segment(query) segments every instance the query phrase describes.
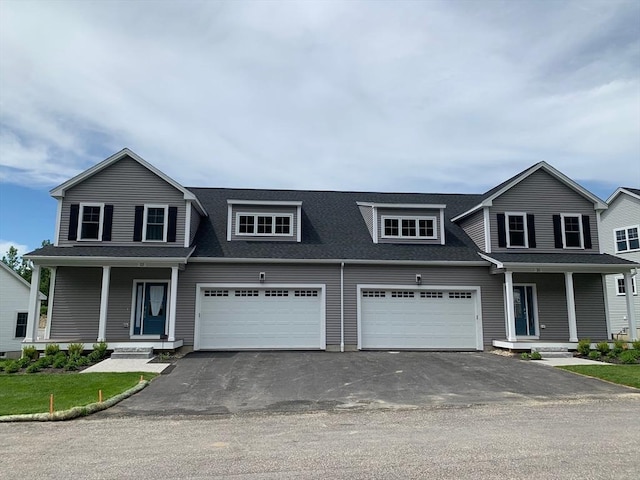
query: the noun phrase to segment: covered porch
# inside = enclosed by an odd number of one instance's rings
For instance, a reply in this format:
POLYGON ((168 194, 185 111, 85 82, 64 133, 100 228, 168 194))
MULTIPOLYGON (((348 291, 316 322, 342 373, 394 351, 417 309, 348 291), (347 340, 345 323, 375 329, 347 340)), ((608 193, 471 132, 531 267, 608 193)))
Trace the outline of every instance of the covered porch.
MULTIPOLYGON (((31 290, 27 323, 27 331, 23 343, 35 346, 42 351, 48 343, 56 343, 64 350, 72 343, 83 343, 88 349, 93 343, 106 342, 110 349, 121 348, 151 348, 159 350, 172 350, 183 346, 183 340, 176 337, 176 313, 179 272, 184 269, 188 255, 167 255, 185 253, 182 248, 167 248, 141 247, 147 255, 138 257, 118 257, 119 247, 111 247, 100 253, 112 253, 113 255, 88 256, 48 255, 29 255, 33 263, 31 290), (49 305, 47 315, 47 325, 44 332, 38 330, 37 302, 32 301, 39 285, 41 272, 45 268, 50 269, 49 305), (158 256, 149 256, 152 252, 158 256)), ((97 250, 105 247, 68 247, 55 249, 57 254, 82 248, 97 250)))
MULTIPOLYGON (((636 265, 621 259, 607 255, 577 254, 482 254, 484 258, 492 263, 491 274, 504 276, 505 337, 492 340, 493 347, 517 350, 531 350, 558 349, 575 350, 580 339, 590 339, 592 343, 612 340, 612 333, 608 315, 605 275, 613 273, 623 274, 626 282, 630 284, 636 265)), ((636 332, 637 321, 633 307, 630 288, 626 295, 629 331, 636 332)), ((637 340, 637 332, 634 337, 630 341, 637 340)))

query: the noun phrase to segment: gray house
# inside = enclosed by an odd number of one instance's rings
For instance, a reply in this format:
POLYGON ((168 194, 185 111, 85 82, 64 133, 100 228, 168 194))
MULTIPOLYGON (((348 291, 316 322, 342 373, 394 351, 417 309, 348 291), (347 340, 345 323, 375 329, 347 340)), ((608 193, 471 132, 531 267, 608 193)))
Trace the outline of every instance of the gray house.
MULTIPOLYGON (((632 188, 625 188, 621 187, 616 190, 607 201, 609 208, 601 214, 600 242, 602 247, 602 251, 636 263, 640 263, 640 190, 632 188)), ((607 304, 612 333, 625 335, 629 333, 628 308, 633 309, 636 320, 640 317, 640 298, 638 294, 638 282, 636 269, 636 275, 627 277, 622 274, 610 275, 606 277, 607 304), (627 287, 631 283, 631 298, 627 293, 627 287), (633 307, 627 305, 628 300, 632 300, 633 307)))
MULTIPOLYGON (((144 346, 160 349, 186 348, 220 350, 257 349, 312 349, 338 351, 361 349, 429 349, 482 350, 494 346, 518 349, 549 346, 575 347, 578 338, 609 339, 611 334, 606 314, 603 276, 607 274, 629 275, 639 264, 601 253, 598 236, 599 215, 608 205, 546 163, 540 162, 484 194, 442 194, 185 188, 129 150, 125 149, 50 191, 58 203, 55 243, 27 255, 34 263, 32 294, 25 341, 43 347, 48 342, 58 343, 107 341, 111 347, 144 346), (35 333, 36 291, 40 268, 51 268, 49 337, 38 342, 35 333)), ((634 313, 629 313, 628 324, 635 322, 634 313)))

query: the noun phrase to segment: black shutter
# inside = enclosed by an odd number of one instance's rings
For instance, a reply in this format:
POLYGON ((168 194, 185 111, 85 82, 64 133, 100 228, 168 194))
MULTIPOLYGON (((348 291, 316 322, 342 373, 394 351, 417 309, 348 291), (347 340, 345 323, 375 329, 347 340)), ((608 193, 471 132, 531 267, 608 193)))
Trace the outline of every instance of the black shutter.
POLYGON ((534 215, 530 214, 527 214, 527 220, 528 242, 529 248, 536 248, 536 243, 535 226, 534 215))
POLYGON ((555 244, 555 248, 563 248, 562 235, 562 230, 561 219, 560 215, 553 215, 554 238, 555 244))
POLYGON ((497 216, 498 239, 498 246, 504 249, 507 245, 506 240, 505 215, 505 214, 499 213, 497 216))
POLYGON ((68 240, 73 241, 77 240, 77 235, 79 216, 79 204, 72 204, 70 207, 69 230, 68 231, 68 240))
POLYGON ((177 220, 177 207, 169 207, 168 218, 167 242, 176 242, 177 220))
POLYGON ((582 215, 582 222, 584 242, 584 249, 592 249, 592 244, 590 226, 590 220, 588 215, 582 215))
POLYGON ((133 241, 142 241, 143 218, 144 214, 144 206, 135 206, 134 228, 133 241))
POLYGON ((105 205, 104 208, 103 224, 102 237, 102 241, 111 241, 112 232, 113 210, 113 205, 105 205))

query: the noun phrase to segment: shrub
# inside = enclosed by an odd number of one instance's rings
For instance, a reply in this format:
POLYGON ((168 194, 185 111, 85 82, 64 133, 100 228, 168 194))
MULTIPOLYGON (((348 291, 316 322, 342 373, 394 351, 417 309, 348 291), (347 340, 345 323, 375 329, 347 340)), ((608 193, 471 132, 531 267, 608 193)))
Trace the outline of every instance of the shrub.
POLYGON ((599 342, 596 346, 596 348, 602 355, 606 355, 610 352, 610 348, 609 345, 607 341, 601 341, 603 342, 599 342))
POLYGON ((99 360, 100 360, 106 356, 106 352, 108 347, 107 343, 103 342, 93 344, 93 350, 92 354, 96 354, 93 356, 99 360))
POLYGON ((525 352, 524 351, 521 355, 521 359, 524 360, 530 360, 531 356, 529 353, 525 352))
POLYGON ((33 363, 26 368, 26 373, 35 373, 39 371, 40 369, 37 363, 33 363))
POLYGON ((78 356, 82 355, 82 354, 84 350, 84 344, 80 343, 72 343, 68 345, 68 353, 70 357, 72 357, 76 355, 78 356))
POLYGON ((78 366, 77 366, 76 362, 71 359, 69 359, 65 365, 64 368, 68 371, 74 371, 78 370, 78 366))
POLYGON ((623 340, 618 339, 614 341, 614 345, 612 350, 613 356, 619 356, 623 351, 627 349, 627 342, 623 340))
POLYGON ((632 346, 634 350, 636 350, 640 351, 640 340, 635 340, 637 341, 632 342, 632 346))
POLYGON ((22 355, 23 359, 25 357, 30 359, 31 360, 37 360, 39 356, 39 354, 35 346, 24 346, 22 350, 22 355))
POLYGON ((542 356, 539 351, 535 351, 531 353, 531 359, 534 360, 542 360, 542 356))
POLYGON ((22 357, 15 362, 18 364, 19 368, 24 368, 28 366, 28 365, 32 363, 32 359, 29 357, 22 357))
POLYGON ((19 371, 20 367, 17 361, 12 360, 8 360, 4 365, 4 369, 5 373, 15 373, 19 371))
POLYGON ((92 363, 97 363, 101 361, 103 357, 103 356, 100 352, 93 350, 86 358, 92 363))
POLYGON ((640 350, 627 350, 622 352, 619 356, 621 363, 626 364, 634 364, 640 357, 640 350))
POLYGON ((45 348, 45 356, 54 356, 59 353, 60 349, 59 345, 57 344, 47 344, 45 348))
POLYGON ((590 347, 591 343, 590 339, 580 339, 578 343, 577 350, 579 354, 584 355, 588 355, 590 351, 590 347))
POLYGON ((86 366, 90 365, 91 361, 90 360, 87 356, 79 356, 75 361, 76 365, 79 366, 86 366))
POLYGON ((600 359, 602 355, 599 351, 595 350, 594 351, 590 351, 588 357, 592 360, 600 360, 600 359))
POLYGON ((54 358, 53 356, 46 356, 42 357, 32 365, 36 365, 40 368, 44 368, 49 367, 53 364, 54 358))
POLYGON ((53 369, 54 368, 64 368, 68 361, 66 356, 62 351, 63 355, 56 355, 52 364, 53 369))

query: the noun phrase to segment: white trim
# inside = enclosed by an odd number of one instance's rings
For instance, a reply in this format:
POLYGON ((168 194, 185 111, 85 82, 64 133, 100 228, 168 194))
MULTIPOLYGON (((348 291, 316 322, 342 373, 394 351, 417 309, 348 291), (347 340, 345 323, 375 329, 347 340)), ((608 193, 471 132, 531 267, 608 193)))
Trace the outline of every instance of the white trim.
POLYGON ((29 256, 28 259, 33 260, 37 260, 37 263, 42 266, 101 266, 105 265, 118 266, 144 267, 161 268, 170 267, 177 264, 186 264, 189 256, 193 252, 193 248, 186 257, 113 257, 91 256, 61 256, 57 257, 45 256, 29 256))
POLYGON ((396 215, 381 215, 382 226, 381 231, 381 238, 388 239, 405 239, 428 240, 433 240, 438 238, 437 231, 437 218, 434 216, 418 216, 396 215), (433 232, 433 236, 420 236, 419 233, 420 230, 418 222, 423 220, 433 222, 432 228, 433 232), (411 220, 415 221, 416 235, 408 235, 406 236, 402 234, 402 220, 411 220), (385 232, 385 222, 387 219, 398 220, 398 235, 387 235, 385 232))
POLYGON ((167 328, 168 332, 168 341, 172 342, 175 341, 176 314, 177 310, 177 304, 178 274, 178 266, 171 268, 171 279, 168 292, 169 298, 169 304, 167 308, 168 320, 167 318, 168 324, 167 328))
POLYGON ((561 228, 563 249, 574 250, 584 250, 584 235, 582 221, 582 214, 574 213, 561 213, 561 228), (565 218, 578 218, 580 245, 579 247, 570 247, 566 245, 566 237, 565 218))
POLYGON ((528 237, 527 214, 526 212, 505 212, 504 217, 506 237, 506 242, 507 248, 518 249, 528 249, 529 247, 528 237), (509 216, 518 217, 522 217, 523 227, 524 245, 511 245, 510 239, 509 216))
MULTIPOLYGON (((605 274, 601 274, 601 280, 603 289, 603 293, 605 310, 605 316, 607 331, 607 339, 612 339, 612 328, 609 307, 609 294, 607 286, 607 277, 605 274)), ((615 288, 615 281, 614 286, 615 288)))
POLYGON ((185 202, 186 208, 185 213, 184 246, 186 248, 190 247, 191 229, 191 214, 192 216, 191 208, 191 204, 190 200, 185 202))
MULTIPOLYGON (((32 285, 28 282, 14 270, 3 262, 0 260, 0 267, 4 268, 13 278, 21 283, 26 289, 30 291, 32 285)), ((48 298, 39 291, 39 300, 45 300, 48 298)), ((26 258, 28 257, 23 257, 26 258)))
MULTIPOLYGON (((236 222, 235 227, 235 236, 240 237, 248 236, 251 237, 291 237, 294 235, 293 228, 294 215, 289 213, 267 213, 245 212, 238 211, 235 215, 236 222), (254 217, 254 233, 242 233, 239 231, 240 227, 240 216, 254 217), (272 217, 272 233, 257 233, 258 225, 258 217, 272 217), (275 233, 276 225, 276 217, 286 217, 290 219, 289 229, 289 233, 275 233)), ((297 225, 301 225, 299 221, 297 225)))
POLYGON ((62 205, 63 201, 62 198, 57 198, 57 204, 56 221, 54 237, 54 246, 58 246, 59 245, 60 233, 61 223, 62 209, 62 205))
POLYGON ((144 208, 142 238, 142 242, 153 243, 167 243, 168 223, 169 223, 168 214, 169 206, 166 204, 145 204, 144 208), (147 239, 147 231, 148 211, 150 208, 157 209, 164 209, 163 228, 163 240, 151 240, 147 239))
POLYGON ((271 283, 267 284, 263 283, 196 283, 195 289, 196 297, 194 328, 194 341, 193 350, 200 350, 200 329, 201 307, 202 290, 206 288, 226 288, 230 289, 237 288, 247 288, 264 290, 281 288, 292 289, 320 289, 320 300, 321 306, 320 317, 320 327, 319 350, 326 350, 326 284, 288 283, 271 283))
POLYGON ((624 227, 615 228, 613 229, 614 245, 614 250, 616 254, 637 252, 640 251, 640 247, 635 249, 631 249, 629 248, 625 250, 618 250, 618 242, 616 234, 619 231, 625 231, 625 241, 628 248, 630 246, 629 241, 629 236, 628 231, 631 229, 635 229, 638 236, 638 240, 640 243, 640 224, 632 225, 624 227))
POLYGON ((29 297, 27 326, 25 339, 22 341, 26 343, 31 342, 37 339, 38 326, 39 320, 39 290, 41 267, 35 263, 32 268, 32 274, 29 297))
POLYGON ((228 204, 227 213, 227 241, 231 241, 232 239, 232 221, 233 211, 232 213, 233 208, 231 204, 228 204))
POLYGON ((302 264, 339 264, 343 262, 351 264, 392 265, 414 265, 437 266, 487 266, 487 262, 481 261, 427 261, 405 260, 386 260, 336 259, 272 258, 233 258, 211 257, 195 257, 188 259, 189 263, 267 263, 280 263, 287 264, 291 263, 302 264))
POLYGON ((402 203, 394 204, 374 202, 355 202, 359 206, 363 206, 376 208, 391 209, 445 209, 447 204, 412 204, 402 203))
MULTIPOLYGON (((540 335, 539 316, 539 310, 537 292, 537 284, 533 283, 513 283, 513 288, 518 287, 532 287, 533 299, 532 312, 534 316, 534 327, 535 331, 533 335, 518 335, 514 327, 514 334, 517 340, 526 339, 532 340, 539 339, 540 335)), ((505 309, 506 307, 506 298, 505 300, 505 309)), ((515 319, 515 310, 514 312, 514 321, 515 319)), ((526 292, 525 295, 526 298, 526 292)))
POLYGON ((510 341, 516 341, 517 339, 516 333, 514 305, 513 286, 513 273, 509 271, 504 272, 505 280, 504 289, 505 303, 506 317, 505 315, 507 340, 510 341))
POLYGON ((492 252, 491 245, 490 222, 490 211, 489 207, 483 207, 483 214, 484 232, 485 248, 485 252, 490 253, 492 252))
POLYGON ((569 338, 569 342, 578 342, 576 309, 575 304, 575 297, 573 276, 573 272, 564 272, 565 282, 565 290, 568 316, 569 338))
MULTIPOLYGON (((625 293, 620 293, 618 282, 618 280, 624 280, 624 275, 618 275, 614 276, 614 288, 616 296, 625 296, 626 294, 626 281, 625 284, 625 293)), ((637 287, 636 278, 637 277, 633 276, 631 277, 632 283, 632 295, 637 295, 637 287)))
MULTIPOLYGON (((600 236, 602 235, 603 229, 602 231, 601 220, 601 211, 597 209, 596 214, 596 222, 598 234, 599 252, 601 254, 605 253, 604 248, 603 242, 600 241, 600 236)), ((611 338, 610 336, 607 338, 611 338)))
POLYGON ((378 215, 377 208, 375 205, 371 207, 372 209, 372 213, 373 217, 372 218, 373 236, 373 240, 374 244, 380 243, 379 242, 379 228, 378 215))
POLYGON ((340 281, 340 325, 340 351, 344 353, 344 291, 344 267, 345 265, 343 261, 341 264, 340 281))
POLYGON ((298 205, 296 211, 297 222, 296 223, 296 240, 297 242, 301 242, 302 236, 302 220, 301 205, 298 205))
MULTIPOLYGON (((143 285, 143 293, 146 289, 146 283, 163 283, 167 284, 167 297, 165 306, 166 310, 164 334, 166 335, 167 333, 170 312, 169 311, 170 304, 169 300, 171 280, 159 279, 132 279, 132 293, 130 314, 129 333, 130 338, 135 339, 158 339, 160 335, 156 334, 150 335, 138 334, 134 334, 134 330, 136 307, 136 299, 137 293, 136 288, 137 284, 142 283, 143 285)), ((144 317, 142 315, 140 329, 143 330, 144 317)), ((143 300, 143 308, 144 306, 144 298, 143 300)))
MULTIPOLYGON (((629 340, 634 341, 638 340, 637 322, 634 304, 633 295, 627 288, 625 297, 627 310, 628 328, 629 340)), ((632 277, 630 272, 625 272, 625 285, 633 284, 634 277, 632 277)))
POLYGON ((48 340, 50 338, 50 334, 52 321, 52 316, 54 305, 55 285, 56 281, 57 267, 53 266, 54 267, 49 267, 50 273, 50 280, 48 300, 47 307, 47 322, 45 330, 45 340, 48 340))
POLYGON ((624 193, 630 196, 639 200, 640 200, 640 195, 638 195, 633 192, 632 192, 625 188, 621 187, 618 187, 614 192, 606 201, 607 204, 610 204, 619 194, 624 193))
POLYGON ((445 245, 445 231, 444 218, 445 220, 444 213, 444 209, 440 209, 440 243, 441 245, 445 245))
POLYGON ((295 206, 297 207, 302 205, 302 201, 281 201, 259 200, 240 200, 228 199, 227 202, 228 205, 240 205, 263 206, 295 206))
POLYGON ((481 203, 466 211, 451 219, 452 222, 456 222, 468 216, 482 208, 492 206, 492 204, 485 205, 481 203))
MULTIPOLYGON (((152 348, 158 350, 175 349, 183 346, 184 342, 182 339, 171 342, 162 339, 154 338, 150 338, 148 339, 136 337, 137 341, 122 341, 108 342, 109 349, 124 348, 152 348)), ((67 350, 70 343, 77 343, 77 340, 71 340, 66 338, 62 341, 55 339, 61 350, 67 350)), ((36 347, 38 351, 44 351, 49 341, 38 341, 36 342, 28 342, 32 345, 36 347)))
POLYGON ((78 221, 77 234, 76 239, 80 242, 102 242, 102 238, 104 217, 104 211, 105 203, 86 202, 88 203, 80 203, 79 206, 78 221), (82 238, 81 234, 82 230, 83 220, 83 212, 85 207, 100 207, 99 226, 97 238, 82 238))
POLYGON ((193 193, 165 174, 139 156, 128 148, 125 148, 118 152, 60 185, 50 190, 50 194, 55 198, 61 198, 65 196, 66 190, 78 184, 110 166, 120 160, 128 156, 178 190, 183 193, 184 200, 191 200, 195 202, 198 208, 204 216, 208 216, 207 212, 193 193))
POLYGON ((106 341, 106 325, 108 312, 108 308, 110 284, 110 274, 111 266, 103 266, 101 289, 99 317, 99 322, 97 342, 101 342, 106 341))
POLYGON ((362 289, 388 290, 403 289, 416 291, 429 290, 440 290, 447 291, 460 290, 473 291, 475 294, 476 335, 476 349, 481 351, 484 349, 483 344, 483 324, 482 311, 481 286, 455 285, 417 285, 413 284, 409 285, 403 284, 356 284, 357 294, 357 347, 359 351, 362 347, 362 289))
POLYGON ((576 350, 577 346, 577 342, 546 341, 526 341, 517 340, 513 341, 505 340, 496 340, 491 341, 494 347, 517 350, 526 350, 546 348, 566 348, 570 350, 576 350))

